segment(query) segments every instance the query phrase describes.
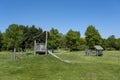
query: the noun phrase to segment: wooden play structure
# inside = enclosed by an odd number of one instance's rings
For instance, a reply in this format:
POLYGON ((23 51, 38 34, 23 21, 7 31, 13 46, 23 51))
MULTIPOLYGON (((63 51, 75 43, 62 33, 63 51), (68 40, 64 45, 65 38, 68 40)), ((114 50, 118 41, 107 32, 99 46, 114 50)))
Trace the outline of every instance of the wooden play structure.
POLYGON ((47 47, 48 43, 47 45, 48 39, 47 41, 49 34, 47 31, 45 31, 39 35, 35 36, 34 39, 34 55, 38 54, 37 53, 41 54, 45 53, 43 54, 48 54, 49 52, 49 54, 63 62, 70 63, 70 61, 69 60, 65 60, 56 55, 50 51, 49 51, 47 47))
POLYGON ((94 48, 95 50, 86 49, 85 52, 86 55, 89 56, 93 56, 91 55, 95 56, 93 55, 98 56, 102 56, 103 54, 103 48, 99 45, 95 45, 94 48))
POLYGON ((47 54, 48 53, 47 49, 48 51, 47 47, 47 43, 48 35, 48 31, 45 31, 39 35, 35 36, 34 39, 34 55, 38 54, 36 53, 43 54, 47 54))
POLYGON ((101 46, 97 45, 93 47, 96 49, 96 56, 102 56, 103 54, 103 48, 101 46))

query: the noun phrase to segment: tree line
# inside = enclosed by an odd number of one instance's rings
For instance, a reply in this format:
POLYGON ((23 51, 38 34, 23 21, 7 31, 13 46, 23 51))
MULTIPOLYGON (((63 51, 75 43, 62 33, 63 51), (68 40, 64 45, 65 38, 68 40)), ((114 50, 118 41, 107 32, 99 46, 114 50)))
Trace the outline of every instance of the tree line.
MULTIPOLYGON (((59 30, 52 28, 51 29, 49 32, 48 43, 48 48, 53 50, 59 48, 69 49, 70 51, 77 50, 85 50, 86 48, 93 49, 94 47, 94 45, 100 45, 106 50, 120 50, 120 38, 115 38, 115 35, 111 35, 106 39, 102 38, 99 32, 95 27, 96 26, 90 25, 89 25, 86 30, 85 32, 85 36, 86 37, 82 38, 81 37, 80 31, 75 31, 71 29, 65 34, 60 33, 59 30)), ((20 48, 24 50, 27 49, 33 49, 34 45, 34 37, 44 32, 42 29, 43 28, 39 28, 34 25, 30 26, 21 25, 15 24, 11 24, 11 26, 10 24, 4 33, 0 32, 0 50, 13 50, 15 48, 20 49, 20 48)))

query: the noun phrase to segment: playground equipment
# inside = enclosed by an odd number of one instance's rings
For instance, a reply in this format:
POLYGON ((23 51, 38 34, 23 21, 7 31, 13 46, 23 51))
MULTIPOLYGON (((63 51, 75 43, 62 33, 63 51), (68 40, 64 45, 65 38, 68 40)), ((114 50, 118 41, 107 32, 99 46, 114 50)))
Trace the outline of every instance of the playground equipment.
POLYGON ((102 56, 103 54, 103 48, 101 46, 97 45, 93 47, 96 49, 96 56, 102 56))
POLYGON ((49 32, 45 31, 39 35, 35 36, 34 39, 34 55, 36 55, 37 53, 41 53, 39 54, 43 53, 47 54, 48 53, 47 49, 47 45, 48 33, 49 32))
POLYGON ((48 50, 47 47, 48 43, 47 45, 48 34, 49 35, 47 31, 43 32, 43 33, 39 35, 34 37, 34 55, 36 55, 38 53, 42 54, 40 53, 48 54, 49 52, 49 54, 63 62, 70 63, 70 61, 66 60, 63 59, 59 57, 53 53, 48 50), (39 40, 36 39, 40 38, 39 39, 39 40))
POLYGON ((65 60, 59 57, 53 53, 48 50, 48 53, 52 55, 54 57, 58 59, 63 62, 70 63, 70 61, 69 60, 65 60))
POLYGON ((98 56, 102 56, 103 54, 103 49, 100 45, 96 45, 94 46, 95 50, 96 51, 89 50, 91 49, 86 49, 85 54, 89 56, 94 55, 98 56))

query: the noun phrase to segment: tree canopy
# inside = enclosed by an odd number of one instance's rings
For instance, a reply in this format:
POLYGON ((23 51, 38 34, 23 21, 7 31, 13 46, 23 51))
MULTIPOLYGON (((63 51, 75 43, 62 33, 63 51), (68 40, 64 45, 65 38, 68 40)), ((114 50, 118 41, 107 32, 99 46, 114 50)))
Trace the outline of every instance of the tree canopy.
POLYGON ((88 27, 85 33, 85 37, 88 47, 92 49, 93 47, 94 49, 94 45, 101 45, 102 43, 102 39, 100 34, 96 28, 92 25, 88 26, 88 27))
POLYGON ((20 26, 16 24, 12 24, 10 25, 9 26, 7 30, 6 28, 6 31, 3 37, 3 41, 5 45, 6 43, 7 48, 18 48, 22 42, 23 40, 23 30, 19 27, 20 26))
MULTIPOLYGON (((61 34, 58 29, 51 28, 51 30, 47 32, 49 32, 48 44, 48 48, 53 50, 59 48, 66 48, 71 50, 76 49, 85 50, 86 48, 90 48, 92 49, 94 45, 101 45, 104 49, 109 50, 115 49, 116 50, 120 50, 120 38, 117 39, 114 35, 110 35, 107 39, 103 39, 100 34, 98 30, 97 30, 95 26, 91 25, 89 25, 86 30, 85 33, 85 37, 83 38, 79 37, 81 36, 79 31, 75 31, 71 29, 65 34, 61 34)), ((23 49, 33 49, 34 43, 33 45, 34 41, 34 37, 41 34, 43 32, 42 28, 38 27, 34 26, 36 25, 28 26, 15 24, 11 24, 11 26, 10 24, 4 33, 1 33, 0 31, 0 50, 2 49, 6 50, 7 49, 13 49, 14 47, 18 48, 19 47, 23 49)))
POLYGON ((0 52, 2 47, 2 43, 3 37, 1 31, 0 32, 0 52))
POLYGON ((115 48, 116 46, 116 39, 114 35, 110 35, 112 36, 109 36, 106 42, 107 42, 107 46, 110 50, 115 48))
POLYGON ((30 26, 28 27, 29 26, 24 27, 24 31, 23 29, 24 33, 24 40, 23 44, 25 44, 25 46, 23 47, 28 48, 33 48, 34 43, 33 40, 34 42, 34 37, 37 35, 39 35, 43 32, 41 28, 36 28, 35 25, 30 26))
POLYGON ((67 33, 65 37, 66 46, 69 48, 71 49, 69 50, 76 49, 79 47, 80 41, 80 32, 76 31, 73 31, 71 28, 67 33))
POLYGON ((116 50, 120 50, 120 38, 119 38, 117 39, 116 40, 116 50))
POLYGON ((60 47, 60 43, 61 39, 60 38, 60 34, 58 30, 53 28, 50 30, 48 42, 49 48, 51 48, 53 52, 53 49, 55 49, 59 47, 60 47))

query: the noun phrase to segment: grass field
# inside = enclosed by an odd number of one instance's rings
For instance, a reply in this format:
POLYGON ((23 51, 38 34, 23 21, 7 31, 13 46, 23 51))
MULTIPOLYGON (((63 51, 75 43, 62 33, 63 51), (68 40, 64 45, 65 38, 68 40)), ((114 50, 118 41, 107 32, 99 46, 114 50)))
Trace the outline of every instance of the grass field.
POLYGON ((11 55, 10 52, 0 52, 0 80, 119 80, 120 78, 120 52, 118 51, 104 51, 104 55, 102 57, 90 56, 86 56, 85 57, 84 52, 72 52, 58 51, 60 52, 56 52, 56 54, 64 59, 70 60, 71 62, 72 63, 68 63, 62 62, 59 60, 50 55, 41 55, 35 56, 30 55, 28 56, 24 55, 20 55, 19 54, 20 58, 16 60, 15 61, 11 59, 11 55))

